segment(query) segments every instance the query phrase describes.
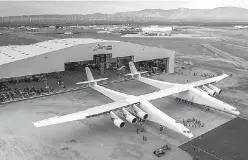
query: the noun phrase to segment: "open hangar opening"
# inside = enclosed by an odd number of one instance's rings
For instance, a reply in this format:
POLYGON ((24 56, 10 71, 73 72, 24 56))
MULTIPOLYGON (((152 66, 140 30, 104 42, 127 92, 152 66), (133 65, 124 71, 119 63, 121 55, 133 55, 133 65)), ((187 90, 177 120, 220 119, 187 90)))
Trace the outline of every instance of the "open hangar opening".
MULTIPOLYGON (((2 49, 1 52, 14 57, 12 54, 17 54, 24 53, 24 49, 35 52, 38 47, 49 51, 41 54, 36 52, 33 57, 31 52, 26 55, 30 55, 19 60, 14 60, 9 63, 2 63, 0 66, 0 80, 4 81, 25 79, 27 78, 42 77, 46 77, 55 79, 59 79, 65 75, 75 76, 75 79, 80 81, 85 80, 85 66, 88 66, 94 70, 93 74, 97 77, 109 76, 113 75, 116 79, 116 74, 129 73, 128 61, 134 61, 138 69, 150 71, 152 67, 155 68, 153 71, 159 72, 164 71, 162 72, 174 73, 174 51, 160 48, 144 46, 125 42, 113 41, 95 40, 91 39, 86 41, 87 40, 79 40, 84 42, 80 44, 78 39, 60 39, 58 40, 49 40, 52 42, 42 42, 35 44, 22 46, 18 46, 14 48, 2 49), (157 68, 164 68, 161 70, 155 70, 157 68), (57 49, 53 49, 56 44, 57 49), (58 44, 63 46, 59 48, 58 44), (11 49, 11 53, 7 51, 11 49)), ((67 76, 62 79, 68 78, 67 76)))
POLYGON ((92 69, 97 70, 99 75, 105 75, 105 74, 109 75, 111 71, 112 74, 116 73, 118 75, 123 74, 130 73, 129 64, 129 62, 134 62, 135 65, 139 71, 147 71, 151 74, 162 73, 168 73, 169 66, 168 65, 168 58, 160 58, 148 60, 138 61, 134 61, 135 57, 132 55, 121 57, 112 57, 112 53, 108 53, 110 54, 96 54, 93 56, 93 60, 80 61, 76 62, 71 62, 65 63, 65 71, 80 71, 84 72, 84 68, 86 67, 90 67, 92 69))
POLYGON ((112 45, 102 45, 98 44, 94 50, 93 58, 92 60, 76 61, 69 62, 65 63, 65 71, 83 71, 86 66, 96 70, 92 72, 97 72, 97 75, 108 76, 111 74, 122 75, 120 74, 125 74, 130 72, 128 63, 129 64, 130 61, 134 62, 137 68, 141 71, 149 71, 150 74, 154 74, 163 72, 166 73, 174 73, 174 55, 173 51, 169 53, 167 49, 165 53, 160 51, 160 53, 156 52, 156 48, 138 45, 129 43, 127 44, 125 43, 126 46, 122 46, 112 45), (147 48, 154 49, 150 52, 146 52, 147 48), (120 50, 114 50, 118 47, 120 47, 120 50), (137 50, 137 47, 139 47, 140 50, 137 50), (143 50, 141 47, 144 47, 143 50))

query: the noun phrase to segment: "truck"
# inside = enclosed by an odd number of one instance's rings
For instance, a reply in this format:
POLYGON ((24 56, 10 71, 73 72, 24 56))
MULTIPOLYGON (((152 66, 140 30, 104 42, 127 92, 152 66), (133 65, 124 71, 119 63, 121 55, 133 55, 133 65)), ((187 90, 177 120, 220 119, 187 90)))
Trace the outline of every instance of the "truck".
POLYGON ((171 150, 171 147, 170 146, 166 144, 167 145, 161 146, 163 147, 157 148, 154 152, 153 150, 153 154, 154 154, 158 157, 162 157, 160 156, 165 155, 166 151, 171 150))

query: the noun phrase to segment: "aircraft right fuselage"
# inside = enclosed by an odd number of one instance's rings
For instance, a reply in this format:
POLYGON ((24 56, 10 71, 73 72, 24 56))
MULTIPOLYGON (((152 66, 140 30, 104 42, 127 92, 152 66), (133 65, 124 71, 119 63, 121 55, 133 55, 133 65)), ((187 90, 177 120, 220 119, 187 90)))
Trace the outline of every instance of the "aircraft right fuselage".
POLYGON ((211 108, 225 112, 231 114, 236 115, 236 116, 240 114, 240 112, 234 107, 209 95, 207 92, 201 89, 196 89, 198 88, 193 87, 189 84, 181 84, 165 82, 152 79, 139 76, 136 79, 142 82, 153 86, 160 89, 165 89, 173 87, 187 87, 188 89, 188 91, 183 92, 173 95, 173 97, 176 97, 186 101, 195 103, 201 105, 207 106, 211 108))
MULTIPOLYGON (((139 106, 132 106, 134 107, 138 107, 144 112, 148 114, 147 119, 145 119, 151 121, 168 128, 189 138, 192 138, 193 136, 192 132, 187 128, 183 125, 164 113, 158 109, 152 104, 148 101, 141 99, 143 100, 139 100, 140 102, 139 106)), ((94 85, 95 84, 89 86, 94 89, 115 101, 123 100, 130 101, 139 99, 139 97, 122 93, 103 87, 96 84, 94 85)))

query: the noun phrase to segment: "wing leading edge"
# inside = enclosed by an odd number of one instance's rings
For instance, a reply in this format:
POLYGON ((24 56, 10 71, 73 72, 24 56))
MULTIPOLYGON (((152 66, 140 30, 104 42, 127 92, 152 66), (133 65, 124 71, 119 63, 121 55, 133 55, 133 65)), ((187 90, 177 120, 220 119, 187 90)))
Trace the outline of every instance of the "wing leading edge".
POLYGON ((70 114, 61 116, 58 116, 50 118, 35 122, 33 122, 34 126, 39 127, 45 126, 62 123, 79 120, 96 116, 100 116, 100 115, 108 113, 111 111, 117 110, 121 108, 122 107, 128 107, 128 106, 133 104, 138 103, 143 100, 144 101, 148 101, 153 100, 172 95, 178 93, 183 92, 188 90, 188 88, 182 87, 171 87, 173 88, 166 89, 151 93, 143 95, 137 97, 129 96, 131 97, 124 100, 118 101, 112 103, 106 104, 91 108, 85 110, 70 114))
POLYGON ((45 126, 62 123, 79 120, 92 117, 101 115, 118 109, 122 107, 128 106, 139 102, 137 100, 127 101, 122 100, 124 101, 119 101, 95 107, 91 108, 85 110, 70 114, 61 116, 58 116, 46 119, 40 121, 34 122, 33 123, 35 127, 40 127, 45 126))
POLYGON ((216 77, 215 77, 207 79, 201 80, 195 82, 189 83, 188 84, 194 87, 202 86, 203 85, 217 82, 223 79, 228 77, 230 75, 224 74, 221 75, 216 77))

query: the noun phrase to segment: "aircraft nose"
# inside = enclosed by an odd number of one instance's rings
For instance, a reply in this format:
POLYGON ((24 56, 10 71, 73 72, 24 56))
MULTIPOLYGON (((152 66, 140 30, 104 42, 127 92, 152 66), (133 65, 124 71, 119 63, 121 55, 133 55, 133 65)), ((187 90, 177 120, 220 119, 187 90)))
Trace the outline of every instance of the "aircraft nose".
POLYGON ((240 115, 240 112, 238 111, 237 110, 235 114, 237 115, 240 115))
POLYGON ((184 135, 189 138, 192 138, 194 136, 192 132, 190 131, 186 132, 188 131, 183 131, 183 135, 184 135))
POLYGON ((188 138, 192 138, 193 137, 193 133, 189 133, 191 134, 188 134, 188 138))

